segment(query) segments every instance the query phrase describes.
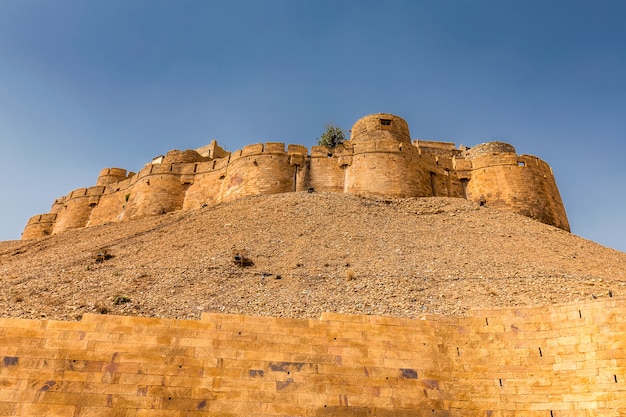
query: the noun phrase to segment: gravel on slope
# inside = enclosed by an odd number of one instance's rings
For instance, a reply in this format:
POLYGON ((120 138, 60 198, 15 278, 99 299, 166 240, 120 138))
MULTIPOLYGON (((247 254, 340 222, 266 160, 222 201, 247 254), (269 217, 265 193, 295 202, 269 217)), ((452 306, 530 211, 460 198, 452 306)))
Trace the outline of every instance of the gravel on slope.
POLYGON ((10 317, 79 320, 85 312, 190 319, 199 318, 203 311, 284 317, 315 318, 325 311, 346 313, 414 317, 426 314, 465 315, 472 308, 501 306, 506 307, 560 303, 626 295, 626 254, 597 244, 523 216, 471 204, 462 199, 442 198, 390 199, 327 193, 291 193, 247 198, 194 211, 181 211, 160 216, 74 230, 39 240, 0 242, 0 275, 5 289, 0 295, 0 317, 10 317), (235 253, 248 258, 253 265, 242 266, 233 262, 235 253), (96 263, 96 254, 105 247, 112 258, 96 263))

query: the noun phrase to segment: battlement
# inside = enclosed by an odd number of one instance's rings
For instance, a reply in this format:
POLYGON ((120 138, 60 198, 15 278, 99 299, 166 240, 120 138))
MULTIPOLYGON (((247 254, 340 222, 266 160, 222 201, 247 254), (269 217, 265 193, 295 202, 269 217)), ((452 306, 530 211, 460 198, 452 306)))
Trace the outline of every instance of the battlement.
POLYGON ((26 225, 22 239, 32 239, 74 228, 90 226, 179 210, 188 210, 248 196, 310 190, 401 198, 408 197, 447 197, 464 198, 479 204, 519 213, 569 231, 567 216, 552 171, 548 164, 533 155, 518 155, 512 145, 500 142, 489 142, 470 147, 456 147, 455 143, 426 140, 411 140, 408 124, 400 117, 385 112, 360 118, 353 126, 350 140, 334 148, 314 146, 310 150, 301 145, 272 142, 252 144, 230 153, 221 148, 216 141, 195 150, 173 150, 154 158, 135 174, 119 167, 101 169, 95 186, 77 189, 55 201, 50 212, 56 216, 33 216, 26 225))

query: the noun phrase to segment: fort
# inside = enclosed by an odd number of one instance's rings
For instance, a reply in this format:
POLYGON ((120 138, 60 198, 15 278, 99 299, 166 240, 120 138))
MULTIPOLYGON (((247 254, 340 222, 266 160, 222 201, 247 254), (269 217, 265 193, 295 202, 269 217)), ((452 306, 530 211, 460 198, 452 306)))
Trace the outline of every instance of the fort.
POLYGON ((0 244, 0 260, 7 289, 0 299, 0 416, 103 417, 232 417, 236 416, 379 417, 558 417, 623 416, 626 405, 626 315, 624 255, 572 235, 550 166, 534 156, 518 155, 511 145, 495 142, 457 149, 454 144, 410 139, 407 123, 397 116, 376 113, 355 123, 350 141, 334 149, 269 143, 248 146, 231 154, 214 143, 196 150, 176 151, 155 158, 136 174, 117 168, 103 169, 94 187, 76 190, 55 202, 50 213, 33 217, 24 231, 24 240, 56 234, 48 239, 0 244), (277 240, 262 236, 249 245, 265 263, 258 269, 232 265, 230 243, 268 229, 277 240), (261 314, 263 305, 274 304, 280 311, 299 306, 293 300, 322 305, 319 316, 282 316, 261 314), (319 227, 322 235, 298 234, 294 223, 309 231, 328 220, 303 206, 306 201, 318 207, 324 199, 339 201, 329 207, 343 214, 319 227), (466 315, 448 315, 421 309, 431 297, 454 306, 464 297, 474 303, 466 315), (325 255, 338 248, 315 244, 339 239, 350 229, 359 233, 342 241, 341 255, 330 262, 325 255), (350 315, 326 300, 340 298, 360 307, 350 315), (454 199, 390 200, 394 197, 442 197, 465 198, 486 210, 454 199), (369 312, 361 301, 387 305, 393 314, 369 312), (304 245, 309 257, 301 264, 301 253, 289 255, 285 249, 304 245), (308 190, 382 197, 378 200, 323 193, 305 194, 308 190), (250 202, 242 197, 303 191, 302 195, 281 194, 250 202), (266 213, 282 200, 281 210, 258 221, 251 214, 266 213), (493 210, 489 207, 519 213, 555 227, 493 210), (441 211, 425 206, 438 200, 454 207, 441 211), (423 244, 407 248, 406 231, 423 244), (209 210, 192 210, 229 201, 234 204, 209 210), (398 270, 387 281, 382 263, 398 270), (345 269, 361 275, 343 278, 335 273, 345 269), (409 204, 424 204, 425 210, 405 210, 409 204), (278 224, 298 238, 281 236, 278 224), (279 278, 282 268, 300 271, 279 278), (115 294, 128 295, 121 307, 115 294), (416 223, 430 226, 416 234, 416 223), (70 316, 55 316, 57 310, 70 312, 70 316), (509 300, 498 308, 493 299, 509 300), (468 208, 461 216, 456 202, 468 208), (385 233, 377 217, 393 232, 385 233), (171 216, 150 217, 187 209, 171 216), (98 230, 85 227, 111 223, 98 230), (283 203, 293 196, 298 205, 283 203))
POLYGON ((353 125, 350 140, 334 148, 313 145, 310 152, 305 146, 272 142, 249 145, 232 153, 225 151, 214 141, 204 147, 194 150, 174 150, 155 158, 137 173, 118 168, 106 168, 101 171, 95 186, 77 189, 53 202, 50 213, 30 217, 21 239, 34 239, 69 230, 182 210, 189 210, 249 196, 302 191, 334 192, 395 198, 418 197, 447 197, 464 198, 477 204, 515 212, 568 231, 569 223, 550 165, 535 156, 517 154, 513 146, 500 142, 490 142, 471 147, 456 147, 454 143, 411 139, 409 128, 405 120, 392 114, 379 113, 363 117, 353 125))

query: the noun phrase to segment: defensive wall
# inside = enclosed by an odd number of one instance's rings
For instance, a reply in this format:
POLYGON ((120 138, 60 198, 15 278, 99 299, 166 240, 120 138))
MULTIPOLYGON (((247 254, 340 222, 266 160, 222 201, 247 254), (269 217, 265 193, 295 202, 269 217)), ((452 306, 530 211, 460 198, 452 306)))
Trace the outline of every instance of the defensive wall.
POLYGON ((198 321, 85 314, 79 323, 47 320, 0 319, 0 416, 99 417, 301 416, 390 417, 436 416, 475 417, 619 417, 626 408, 626 300, 617 298, 537 308, 475 310, 470 317, 429 317, 409 319, 327 313, 315 320, 206 314, 198 321))
POLYGON ((78 189, 55 201, 49 214, 33 216, 25 227, 22 239, 37 238, 75 228, 91 226, 174 211, 192 209, 249 196, 309 190, 389 197, 448 197, 465 198, 476 203, 519 213, 568 231, 569 224, 553 173, 548 164, 534 156, 517 154, 513 146, 500 142, 490 142, 470 148, 456 148, 453 143, 416 140, 412 141, 407 123, 398 116, 381 113, 367 116, 357 121, 351 131, 351 139, 335 148, 315 146, 309 151, 305 146, 272 142, 249 145, 230 154, 214 142, 200 149, 183 151, 175 150, 155 158, 137 173, 118 168, 106 168, 101 171, 94 187, 78 189))

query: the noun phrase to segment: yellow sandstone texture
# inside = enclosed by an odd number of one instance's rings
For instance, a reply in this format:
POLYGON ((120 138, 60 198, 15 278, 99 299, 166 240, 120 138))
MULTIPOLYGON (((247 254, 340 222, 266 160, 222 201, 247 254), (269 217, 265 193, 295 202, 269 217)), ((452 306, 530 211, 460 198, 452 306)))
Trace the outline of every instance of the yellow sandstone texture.
POLYGON ((326 313, 318 319, 293 319, 205 313, 199 321, 85 314, 81 322, 0 318, 0 416, 96 417, 123 416, 144 417, 183 416, 356 416, 553 417, 622 416, 626 406, 626 335, 625 300, 615 299, 535 308, 475 310, 470 317, 428 317, 412 319, 326 313))
POLYGON ((499 142, 490 142, 471 147, 456 148, 454 143, 411 140, 407 123, 398 116, 382 113, 367 116, 357 121, 351 131, 351 139, 334 149, 314 145, 310 152, 305 146, 272 142, 247 146, 233 153, 226 152, 214 142, 197 150, 173 151, 154 159, 136 174, 119 168, 102 169, 95 186, 77 189, 55 201, 50 213, 33 216, 26 225, 21 239, 34 239, 72 229, 183 210, 195 209, 249 196, 310 190, 390 197, 451 197, 464 198, 475 203, 518 213, 569 231, 567 216, 551 168, 536 156, 518 155, 513 146, 499 142))

